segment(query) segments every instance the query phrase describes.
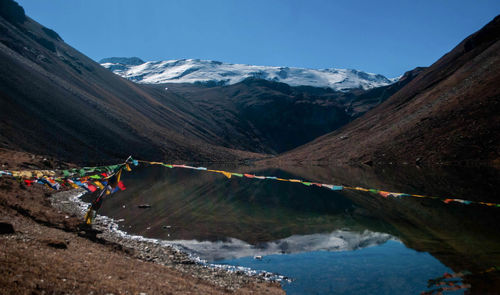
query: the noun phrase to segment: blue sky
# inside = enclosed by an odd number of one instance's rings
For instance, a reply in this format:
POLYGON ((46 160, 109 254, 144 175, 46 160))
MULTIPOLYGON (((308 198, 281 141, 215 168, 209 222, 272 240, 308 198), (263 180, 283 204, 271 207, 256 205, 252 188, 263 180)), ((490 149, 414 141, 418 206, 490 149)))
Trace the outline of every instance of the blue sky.
POLYGON ((428 66, 450 50, 466 37, 479 29, 500 13, 500 1, 480 0, 387 1, 253 0, 180 0, 176 1, 148 0, 137 1, 127 0, 18 0, 30 17, 59 33, 66 42, 95 60, 112 56, 137 56, 145 60, 161 60, 187 58, 207 59, 233 63, 314 68, 351 68, 395 77, 417 66, 428 66))

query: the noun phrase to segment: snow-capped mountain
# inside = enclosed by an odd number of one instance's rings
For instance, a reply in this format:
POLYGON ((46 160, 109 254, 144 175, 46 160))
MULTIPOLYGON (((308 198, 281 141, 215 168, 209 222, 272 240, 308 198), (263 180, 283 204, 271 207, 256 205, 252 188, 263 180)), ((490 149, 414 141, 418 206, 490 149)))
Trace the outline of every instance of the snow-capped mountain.
POLYGON ((313 69, 286 67, 262 66, 223 63, 218 61, 214 61, 194 59, 188 59, 161 61, 153 61, 137 64, 137 59, 129 63, 127 58, 109 58, 101 60, 102 66, 125 78, 138 83, 152 84, 169 83, 197 83, 213 85, 228 85, 237 83, 251 77, 285 83, 294 86, 330 87, 335 90, 345 90, 355 88, 369 89, 394 83, 394 79, 389 79, 382 75, 369 73, 350 69, 313 69))

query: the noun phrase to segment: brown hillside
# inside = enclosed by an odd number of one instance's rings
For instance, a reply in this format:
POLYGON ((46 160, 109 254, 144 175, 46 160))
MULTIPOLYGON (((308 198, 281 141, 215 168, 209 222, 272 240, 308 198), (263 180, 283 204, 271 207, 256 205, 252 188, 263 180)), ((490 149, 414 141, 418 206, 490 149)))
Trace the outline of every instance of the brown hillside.
POLYGON ((212 131, 217 124, 205 110, 174 94, 154 88, 135 84, 117 76, 66 44, 55 32, 42 26, 25 16, 22 9, 13 11, 3 10, 0 17, 0 147, 49 155, 74 162, 90 163, 106 159, 110 161, 130 155, 146 159, 221 160, 234 160, 260 156, 217 146, 225 144, 224 140, 212 131))
POLYGON ((340 163, 353 163, 357 162, 372 163, 451 163, 457 164, 474 163, 500 164, 500 115, 500 44, 500 16, 497 17, 480 30, 467 38, 451 51, 425 70, 404 87, 380 105, 356 120, 340 129, 283 155, 276 160, 281 161, 302 161, 340 163))

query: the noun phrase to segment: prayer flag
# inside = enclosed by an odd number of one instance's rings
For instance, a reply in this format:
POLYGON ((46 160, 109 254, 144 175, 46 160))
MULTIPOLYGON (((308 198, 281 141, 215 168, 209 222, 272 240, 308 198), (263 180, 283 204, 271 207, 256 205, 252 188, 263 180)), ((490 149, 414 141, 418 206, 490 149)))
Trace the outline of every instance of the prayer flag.
POLYGON ((97 187, 89 183, 86 183, 86 185, 89 191, 94 192, 97 190, 97 187))
POLYGON ((27 186, 31 186, 35 181, 26 179, 24 181, 27 186))
POLYGON ((379 194, 384 197, 386 198, 392 193, 384 191, 383 191, 379 191, 379 194))
POLYGON ((119 181, 117 185, 120 190, 124 191, 126 188, 123 183, 122 181, 119 181))
POLYGON ((229 179, 231 178, 231 173, 224 171, 219 172, 221 173, 229 179))
POLYGON ((99 189, 103 190, 101 189, 104 189, 104 186, 101 182, 97 181, 92 182, 95 184, 93 185, 96 185, 99 189))

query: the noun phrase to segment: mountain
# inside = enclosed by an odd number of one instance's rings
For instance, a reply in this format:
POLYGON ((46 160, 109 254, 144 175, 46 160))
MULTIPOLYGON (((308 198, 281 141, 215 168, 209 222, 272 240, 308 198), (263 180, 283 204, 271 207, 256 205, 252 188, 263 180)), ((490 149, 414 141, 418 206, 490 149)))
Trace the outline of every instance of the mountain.
POLYGON ((260 157, 260 155, 223 147, 229 145, 214 132, 219 123, 206 113, 204 109, 172 93, 146 85, 139 85, 117 76, 66 44, 57 33, 39 24, 25 15, 24 10, 12 0, 1 1, 0 26, 0 147, 15 150, 20 150, 52 156, 75 163, 79 162, 92 163, 122 159, 131 154, 139 158, 163 160, 233 161, 240 159, 260 157))
POLYGON ((302 161, 340 163, 424 163, 433 164, 440 163, 463 164, 500 164, 500 87, 500 16, 498 16, 480 30, 467 38, 428 68, 423 70, 416 77, 378 106, 340 129, 319 138, 314 141, 282 155, 276 161, 302 161))
MULTIPOLYGON (((25 15, 23 9, 12 1, 3 1, 1 5, 12 3, 0 13, 0 132, 0 147, 53 156, 66 161, 89 163, 126 157, 132 155, 143 158, 194 161, 231 161, 261 157, 265 154, 276 154, 295 148, 342 126, 383 101, 400 83, 364 90, 335 91, 329 88, 319 88, 308 86, 292 87, 283 83, 253 78, 248 78, 238 83, 226 86, 208 87, 202 84, 137 84, 119 77, 66 44, 56 32, 40 25, 25 15)), ((107 60, 126 66, 143 62, 138 58, 116 58, 107 60)))
POLYGON ((100 60, 99 63, 103 64, 104 63, 110 63, 127 65, 131 65, 133 66, 143 64, 144 62, 143 60, 137 57, 112 57, 108 58, 105 58, 100 60))
POLYGON ((329 88, 319 88, 307 86, 293 87, 287 84, 259 79, 249 78, 233 85, 208 87, 200 85, 178 83, 155 85, 149 86, 171 92, 205 109, 207 115, 219 122, 214 132, 221 136, 221 142, 227 142, 229 147, 237 147, 244 150, 276 154, 290 150, 306 143, 318 137, 341 127, 379 104, 410 81, 418 74, 418 70, 400 81, 390 85, 367 90, 355 89, 348 91, 335 91, 329 88))
POLYGON ((356 88, 367 89, 388 85, 395 82, 381 75, 348 69, 311 69, 286 67, 261 66, 238 64, 232 64, 206 60, 188 59, 161 61, 151 61, 137 65, 128 63, 128 58, 114 58, 101 59, 101 64, 115 73, 134 82, 150 84, 173 83, 196 83, 208 85, 231 85, 242 81, 248 78, 255 78, 284 83, 293 86, 299 86, 328 87, 340 91, 356 88))

